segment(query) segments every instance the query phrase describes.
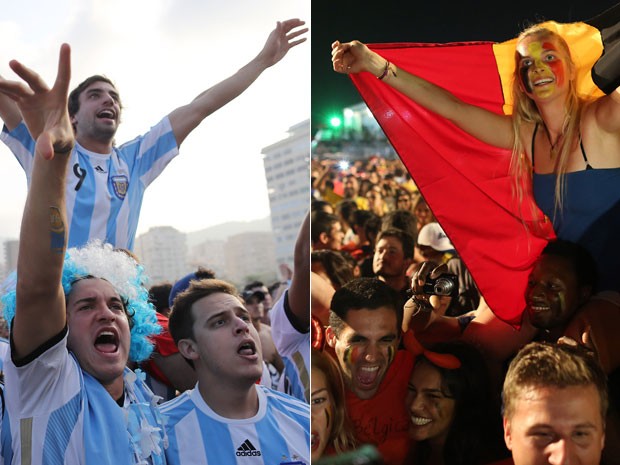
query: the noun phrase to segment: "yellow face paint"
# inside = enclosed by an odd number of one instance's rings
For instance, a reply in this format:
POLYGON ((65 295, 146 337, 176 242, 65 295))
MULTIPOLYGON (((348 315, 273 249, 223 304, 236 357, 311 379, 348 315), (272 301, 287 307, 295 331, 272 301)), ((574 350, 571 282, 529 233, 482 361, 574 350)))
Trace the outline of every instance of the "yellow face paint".
POLYGON ((564 68, 562 64, 562 60, 557 56, 557 49, 554 44, 548 42, 532 41, 527 46, 527 56, 522 59, 520 70, 520 76, 523 86, 528 93, 532 93, 541 98, 545 98, 551 95, 556 91, 557 87, 563 83, 564 79, 564 68))

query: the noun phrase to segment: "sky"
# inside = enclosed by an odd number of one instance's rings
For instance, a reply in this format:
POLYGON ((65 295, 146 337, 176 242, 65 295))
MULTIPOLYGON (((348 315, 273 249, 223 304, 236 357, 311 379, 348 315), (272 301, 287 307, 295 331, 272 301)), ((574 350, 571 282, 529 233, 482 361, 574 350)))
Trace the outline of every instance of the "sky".
MULTIPOLYGON (((60 44, 67 41, 72 47, 72 89, 89 75, 103 74, 115 82, 124 105, 122 120, 116 139, 119 145, 142 134, 174 109, 189 102, 200 93, 235 72, 257 55, 278 20, 301 18, 310 26, 310 0, 95 0, 22 0, 18 2, 4 2, 0 22, 0 74, 9 79, 17 78, 8 65, 10 59, 17 59, 38 72, 51 85, 55 77, 60 44)), ((205 120, 182 144, 179 155, 146 191, 137 235, 155 226, 170 225, 186 233, 229 221, 261 219, 269 215, 269 205, 261 149, 285 138, 290 127, 310 118, 310 41, 307 33, 308 41, 290 50, 283 60, 263 73, 246 92, 205 120)), ((26 179, 22 169, 6 146, 0 142, 0 239, 17 239, 26 195, 26 179)))
POLYGON ((312 100, 311 119, 313 132, 327 121, 328 117, 343 107, 360 102, 361 98, 348 77, 334 72, 331 66, 331 43, 336 40, 343 42, 357 40, 367 43, 407 42, 430 43, 439 43, 477 41, 503 42, 517 36, 520 31, 530 24, 546 20, 555 20, 559 22, 571 22, 590 19, 615 4, 620 0, 509 0, 492 2, 488 0, 455 1, 451 0, 417 1, 385 0, 367 3, 356 0, 312 0, 313 37, 312 42, 312 100))

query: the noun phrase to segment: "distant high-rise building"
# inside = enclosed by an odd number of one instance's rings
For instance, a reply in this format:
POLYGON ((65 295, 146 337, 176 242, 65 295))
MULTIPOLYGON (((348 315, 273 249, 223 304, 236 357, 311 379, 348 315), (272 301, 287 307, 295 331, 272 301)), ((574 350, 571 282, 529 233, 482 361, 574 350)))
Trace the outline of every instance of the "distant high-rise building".
POLYGON ((226 241, 222 240, 206 240, 190 248, 189 265, 193 271, 200 267, 204 267, 210 269, 215 272, 217 278, 225 279, 226 277, 225 245, 226 241))
POLYGON ((150 284, 155 284, 159 282, 166 281, 174 282, 179 278, 191 271, 187 262, 187 256, 186 235, 170 226, 152 227, 145 233, 136 238, 134 250, 150 279, 150 284))
POLYGON ((272 283, 278 279, 276 271, 273 234, 269 232, 248 232, 239 234, 229 237, 225 245, 226 271, 225 279, 230 281, 241 287, 253 280, 260 280, 268 284, 272 283))
POLYGON ((263 148, 261 152, 264 156, 264 165, 270 204, 272 229, 275 242, 275 258, 277 264, 286 263, 293 269, 293 249, 300 226, 309 208, 310 200, 310 121, 306 120, 291 127, 288 131, 288 137, 267 147, 263 148))
POLYGON ((19 247, 19 240, 8 240, 4 242, 4 255, 5 259, 4 261, 7 274, 17 268, 17 264, 19 247))

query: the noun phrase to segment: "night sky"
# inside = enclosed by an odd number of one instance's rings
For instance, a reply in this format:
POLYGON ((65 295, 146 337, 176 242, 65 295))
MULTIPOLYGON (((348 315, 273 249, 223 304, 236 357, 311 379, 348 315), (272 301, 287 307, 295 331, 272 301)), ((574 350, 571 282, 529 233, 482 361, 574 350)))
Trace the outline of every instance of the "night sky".
POLYGON ((486 1, 398 0, 312 0, 312 68, 311 72, 312 98, 311 118, 313 133, 326 119, 332 111, 362 101, 348 77, 334 72, 331 67, 331 43, 335 40, 348 41, 356 39, 366 43, 395 42, 423 42, 438 43, 472 41, 488 41, 501 42, 517 36, 520 31, 529 25, 542 21, 574 22, 589 19, 617 4, 619 0, 588 0, 491 2, 486 1))

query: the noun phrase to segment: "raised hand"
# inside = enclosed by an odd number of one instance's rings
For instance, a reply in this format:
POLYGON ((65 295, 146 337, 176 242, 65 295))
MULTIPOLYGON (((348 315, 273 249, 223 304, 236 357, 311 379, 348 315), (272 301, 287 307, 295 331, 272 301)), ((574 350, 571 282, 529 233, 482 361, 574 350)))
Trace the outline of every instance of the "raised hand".
POLYGON ((267 67, 271 66, 278 62, 287 54, 288 50, 306 41, 306 37, 297 38, 308 31, 308 28, 293 30, 304 25, 304 21, 295 18, 280 22, 278 21, 275 29, 270 34, 262 50, 259 55, 265 63, 267 67))
POLYGON ((332 63, 334 71, 344 74, 357 73, 364 71, 370 71, 369 67, 371 57, 376 54, 369 49, 366 45, 358 41, 353 41, 345 43, 336 41, 332 43, 332 63))
POLYGON ((0 91, 15 101, 32 137, 36 140, 36 151, 46 159, 52 159, 55 153, 69 153, 74 145, 74 136, 67 109, 68 90, 71 76, 70 53, 70 48, 68 44, 62 44, 60 51, 57 76, 54 86, 50 89, 41 77, 37 73, 16 60, 12 60, 9 64, 12 70, 26 82, 10 81, 0 77, 0 91))

